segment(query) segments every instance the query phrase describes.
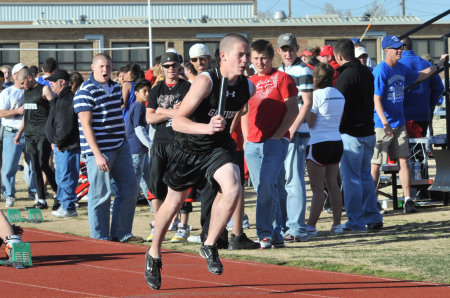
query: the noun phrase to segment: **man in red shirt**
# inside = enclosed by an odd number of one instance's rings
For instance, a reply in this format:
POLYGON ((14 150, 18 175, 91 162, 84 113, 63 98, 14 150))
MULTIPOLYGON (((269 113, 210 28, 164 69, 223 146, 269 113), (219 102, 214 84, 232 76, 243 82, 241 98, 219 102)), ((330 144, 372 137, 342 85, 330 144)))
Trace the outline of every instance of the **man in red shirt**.
POLYGON ((286 191, 276 186, 285 179, 284 164, 290 138, 289 129, 299 112, 297 101, 298 90, 291 76, 272 67, 274 52, 272 45, 267 40, 257 40, 251 44, 251 60, 257 73, 250 79, 256 87, 256 92, 250 99, 248 103, 249 109, 248 113, 242 117, 242 129, 245 145, 245 156, 251 179, 257 194, 256 221, 257 235, 260 241, 261 249, 285 247, 281 228, 282 226, 280 204, 280 196, 286 196, 286 191))

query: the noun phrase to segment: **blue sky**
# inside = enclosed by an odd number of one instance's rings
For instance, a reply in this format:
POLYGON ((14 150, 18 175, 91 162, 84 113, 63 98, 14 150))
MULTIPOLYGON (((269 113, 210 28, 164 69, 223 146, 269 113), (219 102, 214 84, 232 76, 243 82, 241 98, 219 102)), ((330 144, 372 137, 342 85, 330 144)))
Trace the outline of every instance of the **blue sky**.
MULTIPOLYGON (((344 13, 350 10, 353 16, 361 16, 366 12, 368 7, 371 7, 374 2, 381 4, 381 0, 376 1, 372 0, 291 0, 291 9, 292 17, 304 17, 309 14, 325 14, 325 3, 331 3, 337 11, 338 9, 344 13)), ((411 15, 416 16, 425 21, 426 21, 442 13, 450 8, 450 0, 405 0, 406 15, 411 15)), ((277 10, 284 10, 287 15, 288 11, 288 0, 258 0, 258 11, 262 12, 269 11, 273 14, 277 10)), ((385 0, 383 6, 388 15, 401 15, 402 11, 401 4, 401 0, 385 0)), ((450 20, 450 15, 446 15, 445 20, 450 20)))

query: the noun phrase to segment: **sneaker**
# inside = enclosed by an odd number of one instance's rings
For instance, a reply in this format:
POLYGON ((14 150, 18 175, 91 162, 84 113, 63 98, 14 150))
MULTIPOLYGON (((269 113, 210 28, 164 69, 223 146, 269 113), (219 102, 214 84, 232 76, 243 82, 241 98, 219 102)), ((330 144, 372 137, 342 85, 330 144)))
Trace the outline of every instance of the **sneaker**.
POLYGON ((54 216, 63 218, 68 217, 77 217, 78 215, 77 211, 76 210, 70 211, 66 211, 61 207, 55 211, 52 211, 52 215, 54 216))
POLYGON ((61 205, 59 201, 56 197, 57 196, 53 197, 54 202, 53 203, 52 210, 54 211, 58 210, 61 206, 61 205))
POLYGON ((285 248, 285 244, 283 240, 282 242, 272 243, 272 248, 277 249, 281 248, 285 248))
POLYGON ((380 214, 384 214, 386 211, 383 207, 381 203, 378 201, 377 202, 377 208, 380 214))
POLYGON ((26 209, 30 209, 34 208, 44 210, 44 209, 48 209, 48 207, 47 202, 43 203, 42 203, 38 201, 36 204, 30 207, 26 207, 26 209))
POLYGON ((136 244, 143 243, 144 241, 142 237, 136 236, 131 236, 126 239, 120 242, 123 243, 132 244, 136 244))
POLYGON ((177 218, 174 222, 172 222, 169 228, 169 231, 177 231, 178 229, 178 225, 180 222, 181 221, 177 218))
POLYGON ((5 203, 5 207, 12 207, 14 206, 15 198, 13 197, 7 197, 5 198, 6 202, 5 203))
POLYGON ((317 229, 314 227, 307 225, 306 224, 306 228, 308 236, 313 237, 317 236, 318 234, 317 229))
POLYGON ((413 201, 411 200, 407 200, 404 205, 403 208, 403 213, 413 213, 417 212, 417 210, 415 206, 413 201))
POLYGON ((189 232, 186 225, 180 224, 178 227, 178 229, 174 236, 171 238, 171 242, 174 243, 181 243, 186 242, 189 235, 189 232))
POLYGON ((206 245, 202 244, 200 247, 200 255, 206 259, 209 272, 219 275, 223 273, 223 266, 219 258, 217 247, 216 245, 206 245))
POLYGON ((379 222, 377 223, 367 224, 367 231, 371 232, 375 232, 379 230, 383 227, 383 222, 379 222))
POLYGON ((264 238, 260 240, 260 249, 270 249, 272 246, 271 239, 269 238, 264 238))
POLYGON ((201 236, 199 235, 192 235, 194 236, 190 236, 187 238, 187 242, 191 243, 195 243, 199 244, 203 241, 201 241, 201 236))
POLYGON ((244 214, 243 219, 242 228, 245 229, 249 229, 250 227, 249 219, 247 214, 244 214))
POLYGON ((336 225, 335 227, 333 224, 330 230, 330 233, 333 235, 337 235, 342 234, 344 233, 344 229, 343 229, 342 225, 336 225))
POLYGON ((162 262, 160 257, 158 258, 153 258, 153 257, 149 255, 149 249, 146 254, 145 280, 150 287, 155 290, 160 289, 161 285, 161 278, 162 262))
POLYGON ((260 244, 256 242, 253 241, 247 237, 245 233, 241 233, 243 234, 237 236, 233 234, 231 234, 228 247, 229 250, 235 250, 252 249, 256 249, 260 248, 260 244))
POLYGON ((309 238, 307 234, 306 235, 298 236, 299 237, 289 234, 290 233, 286 233, 283 237, 285 242, 293 243, 298 242, 304 242, 309 240, 309 238))

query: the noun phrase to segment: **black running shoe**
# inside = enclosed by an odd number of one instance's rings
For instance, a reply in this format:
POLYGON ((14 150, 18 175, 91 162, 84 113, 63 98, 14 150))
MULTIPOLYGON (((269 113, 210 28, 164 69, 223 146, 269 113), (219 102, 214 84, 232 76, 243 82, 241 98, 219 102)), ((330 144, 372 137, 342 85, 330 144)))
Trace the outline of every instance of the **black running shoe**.
POLYGON ((147 283, 151 288, 156 290, 161 288, 161 275, 162 263, 161 258, 153 258, 149 253, 149 249, 146 254, 146 258, 145 277, 147 283))
POLYGON ((228 247, 229 250, 235 250, 254 249, 259 249, 261 245, 257 242, 255 242, 248 238, 245 233, 239 234, 241 235, 236 236, 232 233, 231 235, 228 247))
POLYGON ((25 208, 28 209, 30 209, 35 208, 43 210, 44 209, 48 209, 48 206, 46 202, 44 203, 42 203, 38 201, 36 204, 30 207, 25 208))
POLYGON ((375 232, 378 231, 383 228, 383 222, 379 222, 375 223, 367 224, 367 231, 371 232, 375 232))
POLYGON ((206 259, 209 272, 219 275, 223 273, 223 266, 219 258, 217 247, 216 245, 206 245, 202 244, 200 247, 200 255, 206 259))
POLYGON ((413 213, 417 212, 417 210, 415 206, 413 201, 412 200, 408 200, 408 202, 407 200, 403 207, 403 212, 406 213, 413 213))
POLYGON ((53 212, 54 211, 58 210, 61 205, 59 201, 55 196, 53 199, 54 200, 52 208, 53 212))

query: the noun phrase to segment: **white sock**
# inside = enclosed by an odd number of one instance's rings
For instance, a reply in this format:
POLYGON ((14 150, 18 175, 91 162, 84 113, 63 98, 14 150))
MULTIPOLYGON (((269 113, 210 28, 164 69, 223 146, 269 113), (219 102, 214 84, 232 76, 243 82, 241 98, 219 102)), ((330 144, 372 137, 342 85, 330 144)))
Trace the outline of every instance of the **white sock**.
POLYGON ((405 203, 410 200, 411 200, 411 197, 405 197, 404 200, 405 203))
POLYGON ((38 199, 39 203, 44 204, 46 204, 46 200, 40 199, 38 199))

